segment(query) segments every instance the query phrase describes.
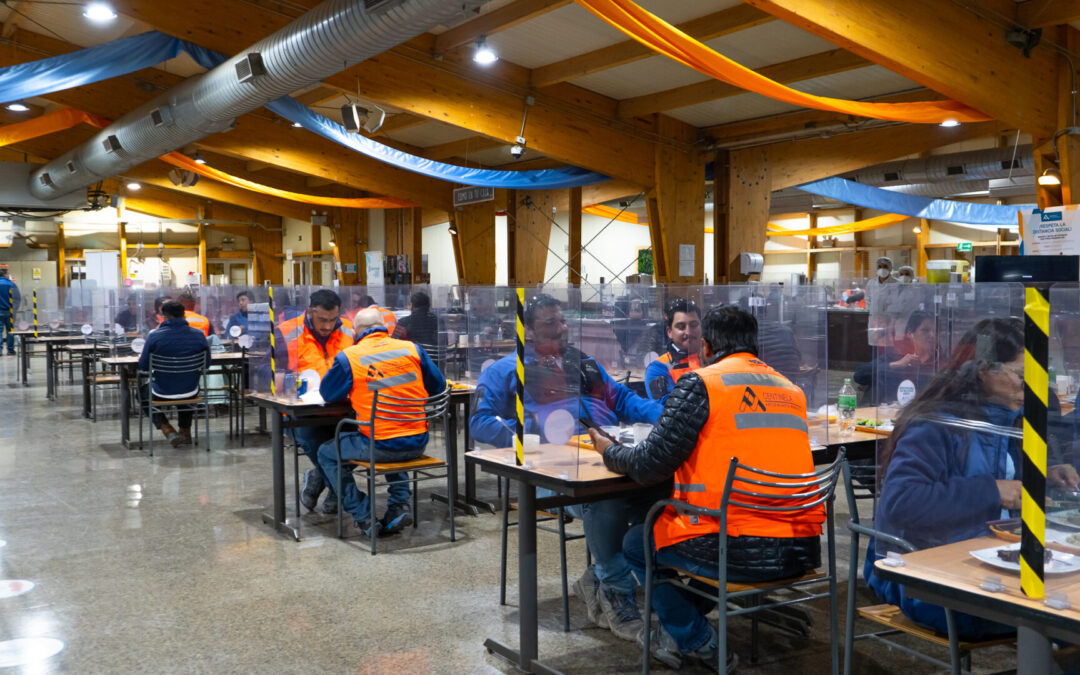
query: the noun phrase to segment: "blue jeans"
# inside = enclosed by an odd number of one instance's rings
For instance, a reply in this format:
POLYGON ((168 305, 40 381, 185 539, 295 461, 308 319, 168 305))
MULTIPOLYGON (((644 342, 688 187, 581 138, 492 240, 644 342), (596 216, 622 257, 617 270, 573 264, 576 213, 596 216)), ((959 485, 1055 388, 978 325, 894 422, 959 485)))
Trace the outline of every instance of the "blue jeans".
MULTIPOLYGON (((350 432, 341 435, 341 456, 343 461, 352 460, 383 462, 399 462, 415 459, 424 453, 424 446, 399 450, 385 450, 376 446, 372 453, 370 440, 360 432, 350 432)), ((352 475, 352 465, 342 465, 346 475, 343 478, 343 494, 338 503, 359 523, 370 520, 370 507, 368 495, 358 489, 352 475)), ((384 474, 389 486, 388 506, 408 506, 411 493, 407 472, 384 474)), ((318 449, 318 461, 332 489, 336 488, 338 478, 336 453, 334 441, 332 438, 318 449)))
MULTIPOLYGON (((305 455, 310 459, 316 470, 325 479, 317 457, 320 446, 326 442, 334 439, 335 425, 327 425, 323 426, 299 427, 289 430, 289 434, 294 438, 305 455)), ((332 492, 334 483, 329 483, 332 492)))
MULTIPOLYGON (((588 548, 593 557, 595 575, 603 587, 622 594, 633 593, 637 585, 623 552, 623 537, 629 527, 643 522, 648 510, 656 500, 667 496, 667 489, 664 494, 658 496, 651 491, 640 496, 612 499, 575 505, 566 508, 571 515, 582 518, 588 548)), ((537 498, 556 494, 548 490, 537 489, 537 498)))
POLYGON ((14 343, 14 337, 12 333, 14 329, 14 319, 12 313, 8 311, 0 311, 0 343, 4 342, 4 336, 6 330, 6 339, 7 353, 12 356, 15 352, 14 343))
MULTIPOLYGON (((689 654, 704 646, 711 637, 709 624, 705 616, 715 604, 701 597, 684 591, 673 584, 653 584, 652 607, 664 628, 673 639, 682 653, 689 654)), ((623 554, 639 580, 644 584, 645 576, 646 554, 643 538, 644 525, 638 524, 628 530, 623 541, 623 554)), ((687 559, 675 552, 673 547, 665 547, 658 551, 656 558, 657 564, 672 566, 703 577, 718 579, 718 569, 715 565, 705 566, 687 559)), ((714 590, 703 586, 703 590, 714 590)))

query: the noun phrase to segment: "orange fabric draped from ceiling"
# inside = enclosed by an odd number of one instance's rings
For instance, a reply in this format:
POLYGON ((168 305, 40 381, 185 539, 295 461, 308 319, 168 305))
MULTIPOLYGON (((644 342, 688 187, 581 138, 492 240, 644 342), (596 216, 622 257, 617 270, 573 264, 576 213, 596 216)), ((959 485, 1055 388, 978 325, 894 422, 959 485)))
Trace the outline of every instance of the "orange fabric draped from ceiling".
POLYGON ((737 87, 797 106, 885 120, 916 123, 940 123, 950 119, 960 122, 983 122, 992 118, 955 100, 901 103, 869 103, 812 95, 785 86, 729 59, 629 0, 574 0, 580 5, 625 34, 652 49, 704 74, 737 87))
POLYGON ((167 163, 212 179, 245 189, 285 199, 309 204, 353 208, 398 208, 415 206, 412 202, 391 198, 340 198, 303 194, 275 188, 234 176, 206 165, 195 162, 192 158, 177 152, 173 152, 158 158, 167 163))
POLYGON ((851 223, 820 228, 797 230, 786 230, 780 229, 771 223, 767 236, 822 236, 844 234, 884 228, 908 219, 910 216, 895 214, 887 214, 851 223))
POLYGON ((641 224, 637 215, 600 204, 585 206, 582 210, 583 213, 634 224, 641 224))
MULTIPOLYGON (((173 152, 159 158, 165 162, 215 180, 248 190, 285 199, 309 204, 350 208, 398 208, 416 206, 410 202, 391 198, 337 198, 291 192, 256 183, 198 163, 184 154, 173 152)), ((28 120, 0 127, 0 147, 17 143, 73 128, 83 123, 98 128, 104 128, 111 124, 111 120, 79 110, 68 108, 28 120)))

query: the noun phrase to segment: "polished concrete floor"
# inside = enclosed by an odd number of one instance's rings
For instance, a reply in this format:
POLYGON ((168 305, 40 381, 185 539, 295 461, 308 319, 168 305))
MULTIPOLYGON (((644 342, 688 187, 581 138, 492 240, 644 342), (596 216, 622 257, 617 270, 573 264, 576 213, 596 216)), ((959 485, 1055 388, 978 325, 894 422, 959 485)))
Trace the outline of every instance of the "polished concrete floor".
MULTIPOLYGON (((517 643, 516 593, 511 586, 508 607, 498 605, 499 517, 492 515, 458 517, 458 542, 449 543, 446 510, 422 497, 420 528, 381 542, 381 554, 369 556, 366 538, 335 539, 330 516, 304 516, 306 538, 300 544, 270 531, 259 518, 270 501, 269 438, 251 437, 246 447, 226 437, 227 420, 212 420, 212 452, 160 446, 156 457, 120 447, 118 420, 107 416, 95 423, 80 418, 81 387, 62 381, 56 402, 46 402, 42 362, 35 358, 30 388, 16 383, 16 359, 0 358, 0 562, 0 673, 447 673, 514 672, 513 668, 482 648, 486 637, 517 643), (61 651, 25 666, 2 667, 30 637, 62 641, 61 651)), ((639 672, 639 649, 603 630, 587 626, 583 604, 571 599, 571 632, 562 632, 557 537, 540 532, 540 654, 547 664, 568 673, 639 672)), ((730 633, 744 673, 828 673, 828 605, 822 601, 809 608, 815 620, 810 638, 795 637, 764 625, 761 630, 761 662, 749 664, 749 622, 733 620, 730 633)), ((935 672, 933 668, 899 651, 860 642, 854 671, 894 673, 935 672)), ((1016 667, 1012 650, 1000 648, 975 656, 976 672, 997 672, 1016 667)), ((583 542, 570 542, 571 583, 584 568, 583 542)), ((494 499, 495 480, 482 476, 479 492, 494 499)), ((106 394, 99 410, 115 410, 115 394, 106 394)), ((60 646, 55 641, 39 647, 41 657, 60 646)), ((943 651, 912 642, 912 646, 943 657, 943 651)), ((838 504, 838 522, 846 522, 847 506, 838 504)), ((845 570, 846 539, 837 548, 845 570)), ((516 576, 516 558, 511 559, 511 584, 516 576)))

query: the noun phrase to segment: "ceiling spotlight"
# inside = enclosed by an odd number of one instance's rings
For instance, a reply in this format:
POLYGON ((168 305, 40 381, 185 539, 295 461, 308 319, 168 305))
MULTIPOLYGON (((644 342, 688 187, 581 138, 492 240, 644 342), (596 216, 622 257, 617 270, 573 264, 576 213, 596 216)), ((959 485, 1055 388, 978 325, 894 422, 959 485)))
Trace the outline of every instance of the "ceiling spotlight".
POLYGON ((116 13, 108 3, 100 2, 91 2, 84 7, 83 16, 95 22, 107 22, 113 20, 118 17, 116 13))
POLYGON ((1038 184, 1044 186, 1056 186, 1061 185, 1061 172, 1056 168, 1051 167, 1047 169, 1041 174, 1037 180, 1038 184))
POLYGON ((950 118, 943 121, 938 125, 942 127, 949 128, 960 126, 961 123, 958 120, 950 118))
POLYGON ((449 234, 452 236, 457 236, 458 232, 458 231, 455 225, 451 224, 448 229, 449 234))
POLYGON ((516 142, 510 149, 511 156, 515 159, 520 159, 525 154, 526 148, 526 140, 524 136, 516 136, 516 142))
POLYGON ((206 159, 201 157, 198 151, 195 154, 194 159, 195 163, 200 164, 206 164, 207 160, 206 159))
POLYGON ((6 108, 8 111, 15 112, 27 112, 31 109, 28 106, 20 102, 14 102, 7 105, 6 108))
POLYGON ((302 128, 303 125, 302 124, 298 122, 295 122, 291 125, 295 128, 302 128))
POLYGON ((141 184, 133 181, 128 183, 126 187, 128 190, 137 191, 141 189, 141 184))
POLYGON ((333 238, 331 238, 328 243, 333 248, 337 246, 336 240, 333 238))
POLYGON ((473 57, 474 62, 481 65, 490 65, 497 61, 499 57, 493 48, 488 45, 483 37, 477 41, 473 57))
POLYGON ((913 229, 914 233, 918 234, 922 232, 921 224, 916 224, 913 229))

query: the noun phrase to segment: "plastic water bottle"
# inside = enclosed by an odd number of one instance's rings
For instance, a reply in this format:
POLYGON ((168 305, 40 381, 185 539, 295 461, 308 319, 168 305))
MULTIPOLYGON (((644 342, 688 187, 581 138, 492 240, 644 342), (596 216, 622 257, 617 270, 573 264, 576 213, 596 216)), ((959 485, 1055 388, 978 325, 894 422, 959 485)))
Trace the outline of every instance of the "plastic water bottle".
POLYGON ((845 378, 839 393, 837 406, 840 432, 842 437, 848 437, 853 435, 855 424, 856 398, 856 393, 850 378, 845 378))

